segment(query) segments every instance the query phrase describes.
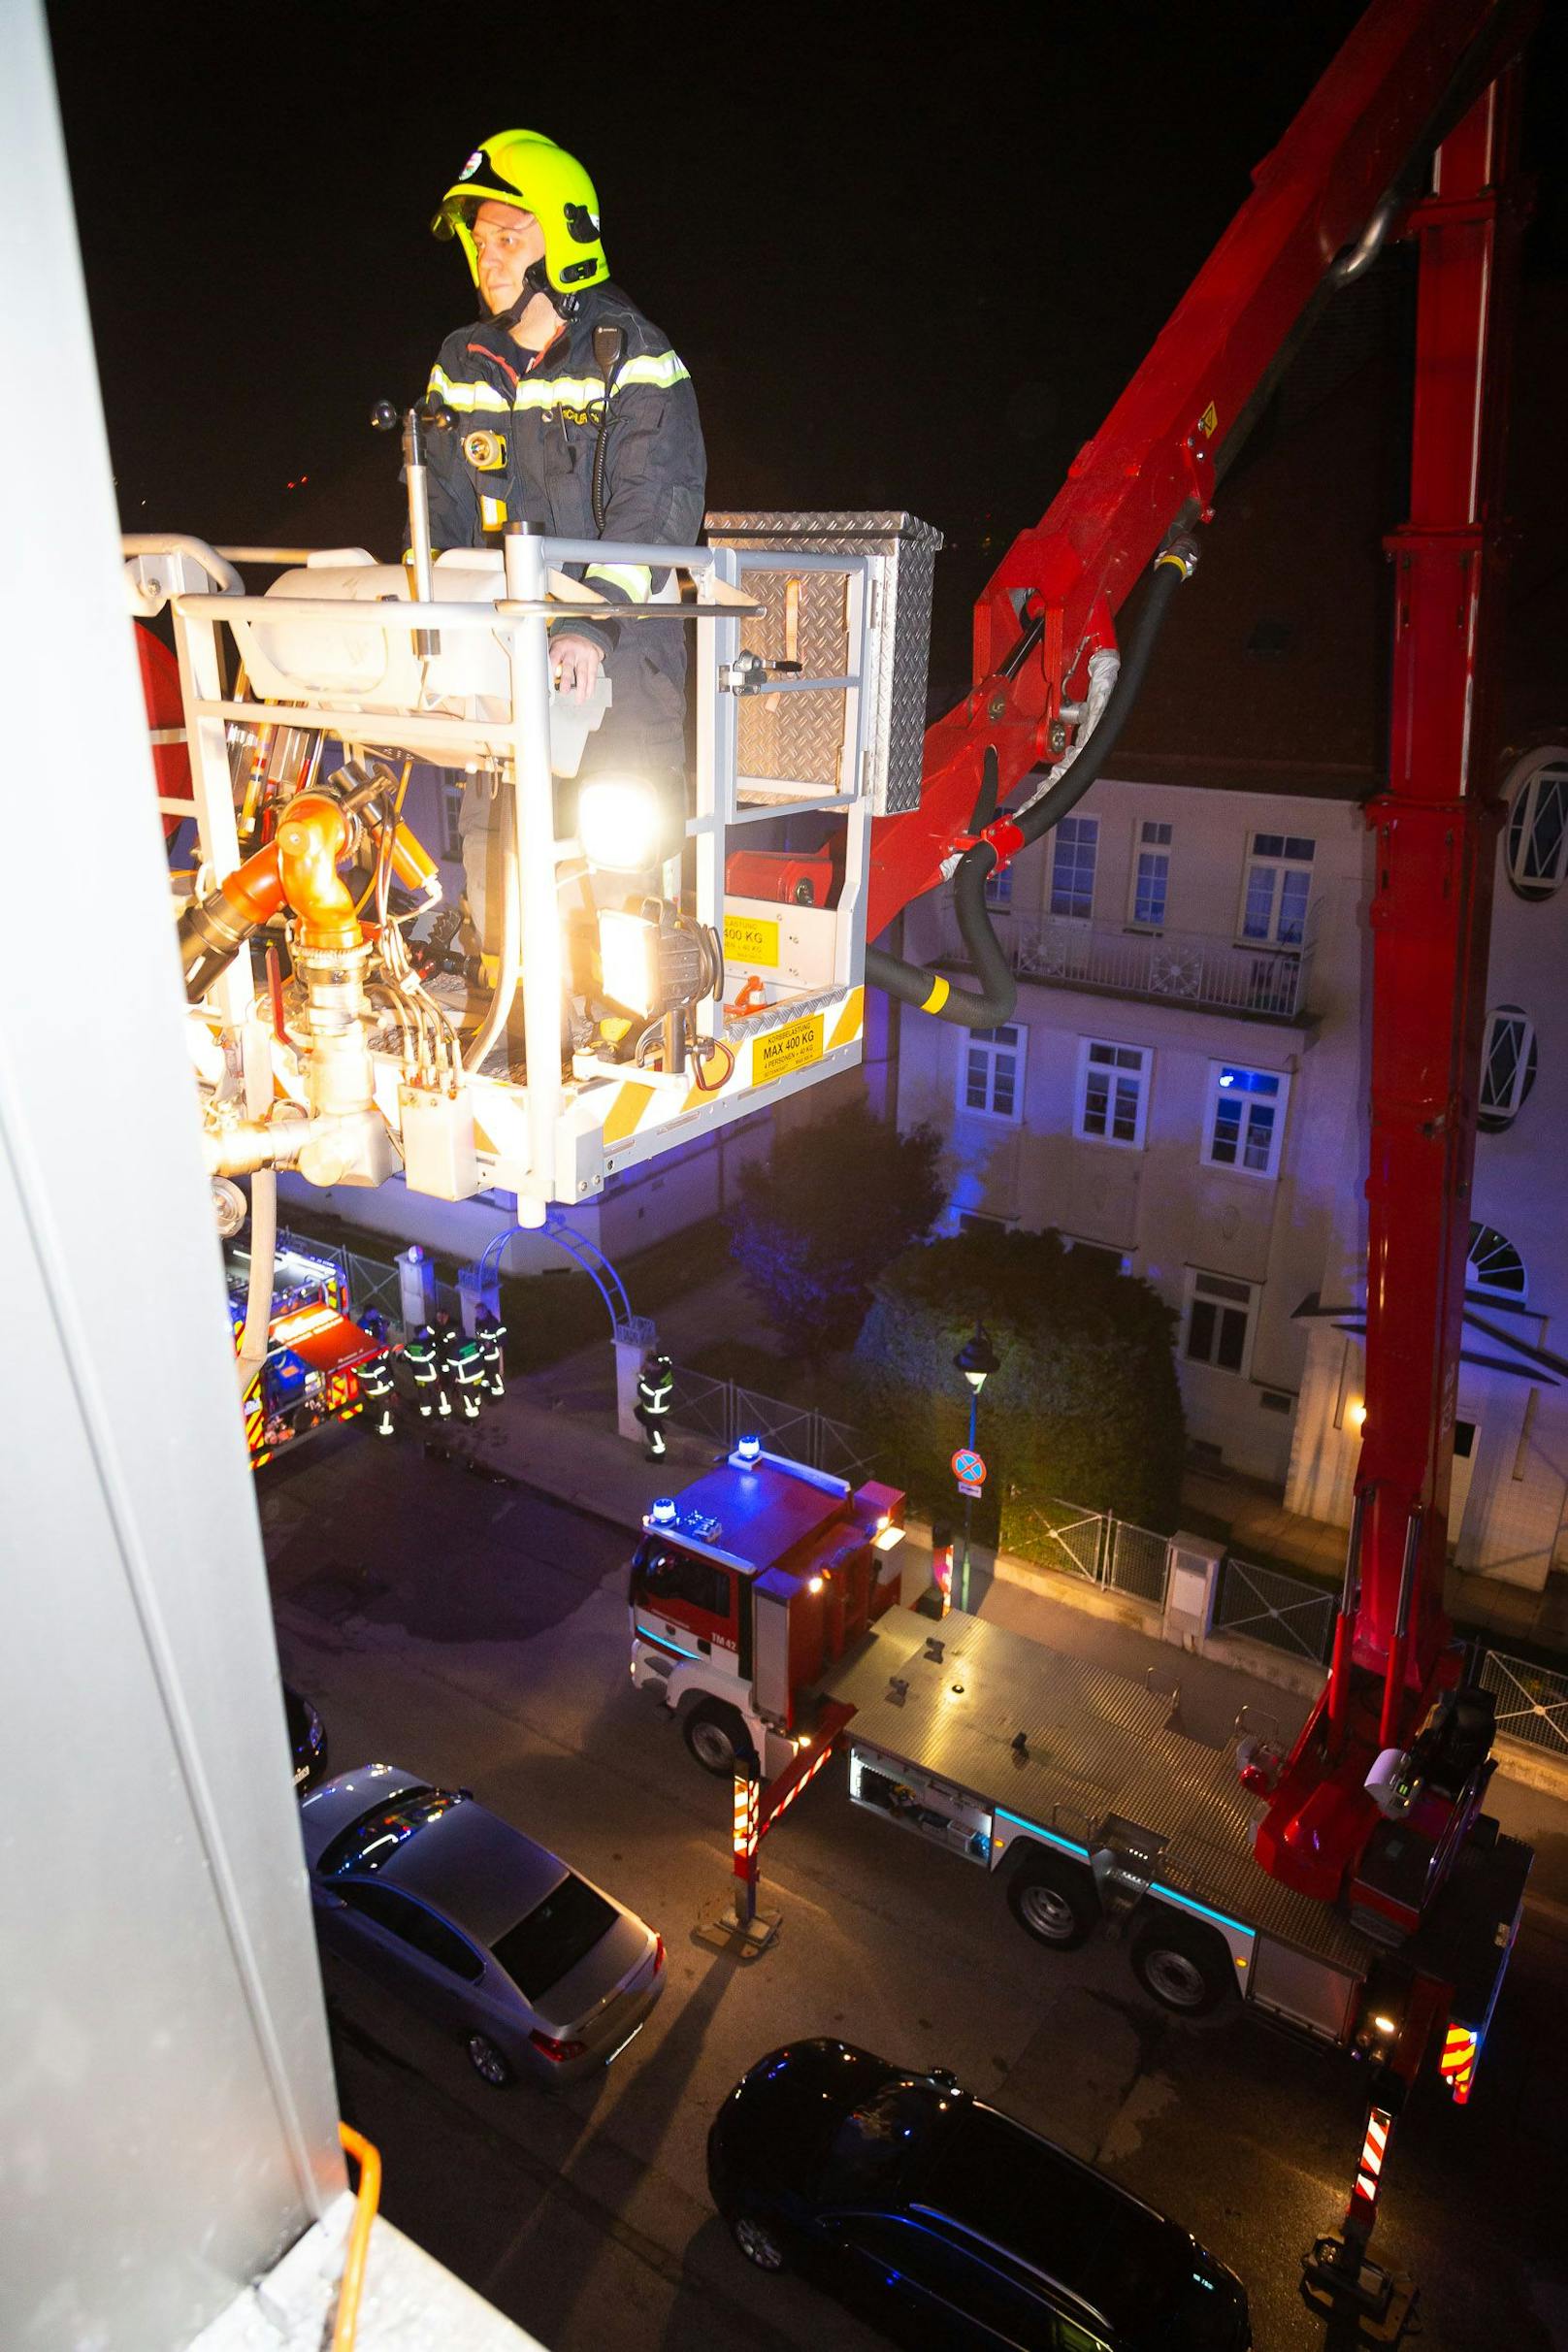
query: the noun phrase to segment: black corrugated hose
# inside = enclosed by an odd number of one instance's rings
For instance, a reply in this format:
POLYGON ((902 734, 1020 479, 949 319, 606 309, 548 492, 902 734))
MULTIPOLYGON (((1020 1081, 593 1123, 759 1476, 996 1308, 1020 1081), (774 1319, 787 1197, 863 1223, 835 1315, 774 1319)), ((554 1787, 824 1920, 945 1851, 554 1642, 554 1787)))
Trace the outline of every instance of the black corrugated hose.
MULTIPOLYGON (((980 840, 963 855, 954 875, 954 903, 961 934, 981 986, 978 992, 956 989, 940 974, 874 948, 866 950, 866 981, 943 1021, 969 1028, 993 1028, 1010 1020, 1016 1007, 1017 983, 984 899, 986 879, 998 861, 993 844, 980 840)), ((1159 556, 1135 634, 1125 656, 1116 686, 1087 745, 1065 774, 1016 820, 1025 846, 1039 838, 1073 808, 1100 775, 1138 693, 1172 597, 1196 564, 1196 551, 1190 539, 1173 539, 1159 556)))

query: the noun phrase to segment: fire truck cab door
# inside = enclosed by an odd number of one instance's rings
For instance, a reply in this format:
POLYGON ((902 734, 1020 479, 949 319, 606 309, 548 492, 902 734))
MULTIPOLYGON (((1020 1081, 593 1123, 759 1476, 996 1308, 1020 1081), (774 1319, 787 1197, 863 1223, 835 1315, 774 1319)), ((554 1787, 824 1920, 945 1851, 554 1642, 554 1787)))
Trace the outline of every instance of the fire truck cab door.
POLYGON ((639 1547, 633 1563, 630 1595, 636 1627, 657 1642, 661 1638, 702 1654, 738 1651, 737 1578, 735 1571, 666 1539, 649 1535, 639 1547))

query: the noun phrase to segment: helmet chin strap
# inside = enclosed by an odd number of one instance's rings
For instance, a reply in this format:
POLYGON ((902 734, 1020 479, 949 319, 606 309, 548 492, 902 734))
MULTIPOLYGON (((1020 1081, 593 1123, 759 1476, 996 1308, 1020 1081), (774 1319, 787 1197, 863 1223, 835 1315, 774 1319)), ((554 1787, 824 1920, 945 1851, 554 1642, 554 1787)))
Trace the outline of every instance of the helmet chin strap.
POLYGON ((575 314, 580 298, 573 294, 564 294, 554 287, 548 278, 543 257, 531 264, 525 275, 522 289, 516 301, 506 310, 492 314, 492 322, 508 329, 517 324, 536 295, 543 294, 559 316, 566 320, 575 314))

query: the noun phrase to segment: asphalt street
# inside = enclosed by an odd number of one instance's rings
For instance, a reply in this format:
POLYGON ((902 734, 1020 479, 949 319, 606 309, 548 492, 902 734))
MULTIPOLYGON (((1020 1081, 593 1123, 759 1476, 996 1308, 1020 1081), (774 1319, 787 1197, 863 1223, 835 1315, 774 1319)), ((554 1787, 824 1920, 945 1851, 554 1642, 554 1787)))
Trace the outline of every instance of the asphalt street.
MULTIPOLYGON (((487 2089, 457 2049, 347 1968, 328 1977, 343 2113, 381 2147, 387 2217, 557 2352, 650 2347, 863 2346, 874 2339, 802 2284, 755 2272, 731 2244, 707 2202, 702 2146, 712 2111, 745 2067, 783 2039, 829 2032, 913 2065, 939 2064, 1187 2225, 1247 2280, 1258 2352, 1294 2352, 1325 2341, 1298 2295, 1298 2255, 1340 2216, 1360 2137, 1362 2074, 1236 2011, 1188 2025, 1148 2003, 1116 1944, 1101 1936, 1072 1955, 1045 1955, 1016 1929, 996 1881, 848 1806, 840 1765, 831 1767, 764 1846, 764 1902, 783 1913, 775 1946, 745 1962, 714 1949, 700 1925, 728 1896, 730 1787, 700 1773, 670 1723, 631 1688, 623 1533, 519 1485, 499 1486, 344 1430, 265 1474, 258 1485, 285 1672, 322 1710, 337 1768, 381 1758, 467 1787, 638 1910, 668 1941, 669 1989, 645 2028, 605 2075, 565 2090, 487 2089)), ((1568 1955, 1568 1912, 1551 1900, 1529 1911, 1470 2109, 1423 2088, 1394 2138, 1376 2251, 1421 2283, 1423 2341, 1447 2352, 1568 2349, 1568 2255, 1562 2228, 1568 2042, 1559 2026, 1568 1955)))

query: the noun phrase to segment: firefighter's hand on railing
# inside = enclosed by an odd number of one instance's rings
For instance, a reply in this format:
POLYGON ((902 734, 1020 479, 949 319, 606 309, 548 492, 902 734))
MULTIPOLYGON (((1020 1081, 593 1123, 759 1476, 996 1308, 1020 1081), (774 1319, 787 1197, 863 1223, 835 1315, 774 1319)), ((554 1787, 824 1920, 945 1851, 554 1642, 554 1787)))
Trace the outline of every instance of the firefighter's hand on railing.
POLYGON ((585 637, 563 634, 550 639, 551 680, 563 697, 583 703, 590 698, 603 667, 603 656, 599 647, 585 637))

